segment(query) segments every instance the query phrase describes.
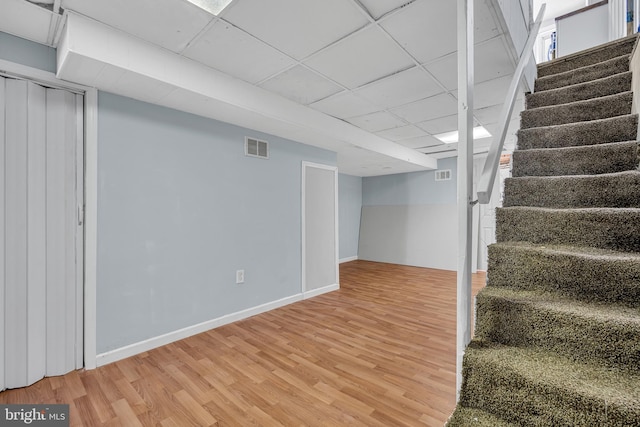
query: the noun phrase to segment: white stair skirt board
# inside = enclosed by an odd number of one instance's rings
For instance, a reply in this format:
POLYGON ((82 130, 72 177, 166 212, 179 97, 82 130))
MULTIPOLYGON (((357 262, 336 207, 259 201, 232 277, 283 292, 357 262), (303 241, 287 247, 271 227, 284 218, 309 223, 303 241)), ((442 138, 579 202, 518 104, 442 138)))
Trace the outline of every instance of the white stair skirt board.
POLYGON ((220 317, 145 340, 103 353, 96 355, 96 361, 97 366, 102 366, 172 343, 206 331, 238 321, 288 305, 297 302, 339 289, 339 285, 335 284, 326 287, 303 293, 296 294, 288 297, 229 314, 220 317))

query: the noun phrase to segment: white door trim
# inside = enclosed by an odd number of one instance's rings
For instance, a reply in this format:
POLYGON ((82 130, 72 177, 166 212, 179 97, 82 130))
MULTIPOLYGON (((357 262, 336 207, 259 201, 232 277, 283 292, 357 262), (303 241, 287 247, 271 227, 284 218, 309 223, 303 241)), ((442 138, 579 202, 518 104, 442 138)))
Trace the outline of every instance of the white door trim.
POLYGON ((338 167, 306 161, 302 161, 302 175, 301 198, 301 291, 304 298, 311 297, 329 291, 337 289, 339 282, 339 221, 338 194, 338 167), (325 288, 307 292, 306 279, 306 185, 306 172, 309 167, 332 171, 334 172, 334 195, 335 225, 334 229, 335 233, 335 283, 325 288))
POLYGON ((84 366, 88 369, 96 368, 96 302, 97 226, 97 138, 98 93, 97 89, 60 80, 53 73, 0 59, 0 73, 17 78, 21 78, 55 88, 65 89, 77 93, 84 94, 84 201, 85 205, 84 214, 84 277, 77 278, 79 283, 84 283, 84 329, 84 366))

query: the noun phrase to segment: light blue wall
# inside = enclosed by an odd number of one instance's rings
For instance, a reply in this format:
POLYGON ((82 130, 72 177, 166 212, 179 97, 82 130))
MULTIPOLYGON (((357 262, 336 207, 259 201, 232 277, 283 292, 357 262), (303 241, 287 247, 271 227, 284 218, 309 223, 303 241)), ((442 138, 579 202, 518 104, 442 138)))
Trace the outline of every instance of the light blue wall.
POLYGON ((358 247, 362 201, 362 196, 363 178, 344 174, 339 174, 339 241, 339 258, 342 260, 353 258, 358 256, 358 247))
POLYGON ((332 165, 336 164, 335 153, 169 109, 105 93, 99 93, 99 125, 98 262, 97 317, 98 353, 104 352, 221 316, 297 294, 301 289, 301 164, 303 160, 332 165), (244 152, 245 135, 267 140, 270 144, 270 160, 245 157, 244 152), (235 271, 244 268, 246 283, 235 285, 235 271))
POLYGON ((56 49, 35 43, 0 31, 0 58, 6 60, 39 69, 55 73, 56 69, 56 49))
POLYGON ((363 190, 362 202, 363 206, 390 205, 417 205, 456 204, 456 194, 457 158, 446 158, 438 161, 438 169, 450 169, 452 174, 452 180, 435 182, 435 171, 416 172, 363 178, 362 186, 363 190))

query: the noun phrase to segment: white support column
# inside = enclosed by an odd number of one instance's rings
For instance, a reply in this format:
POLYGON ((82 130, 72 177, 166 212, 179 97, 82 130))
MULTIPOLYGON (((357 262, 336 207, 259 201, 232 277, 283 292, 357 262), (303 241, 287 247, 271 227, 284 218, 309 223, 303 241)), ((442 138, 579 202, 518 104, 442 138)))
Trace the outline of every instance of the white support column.
POLYGON ((457 360, 456 367, 457 397, 459 398, 462 381, 462 363, 465 350, 471 338, 471 300, 472 226, 473 153, 473 122, 474 48, 473 0, 458 0, 457 6, 458 62, 458 125, 459 135, 457 169, 458 240, 457 303, 457 360))
POLYGON ((609 14, 609 42, 626 36, 627 31, 626 20, 626 0, 609 0, 608 4, 609 14))

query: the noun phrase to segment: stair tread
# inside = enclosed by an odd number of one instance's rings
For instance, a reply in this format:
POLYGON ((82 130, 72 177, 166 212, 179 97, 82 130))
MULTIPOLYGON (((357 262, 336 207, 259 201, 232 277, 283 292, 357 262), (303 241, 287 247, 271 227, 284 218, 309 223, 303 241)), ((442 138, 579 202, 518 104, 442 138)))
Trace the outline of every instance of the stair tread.
POLYGON ((516 427, 517 425, 505 421, 491 413, 480 409, 474 408, 458 407, 452 415, 446 425, 448 427, 471 427, 475 426, 480 427, 516 427))
POLYGON ((597 144, 582 146, 578 146, 543 148, 535 148, 523 150, 515 150, 513 154, 512 177, 541 176, 593 175, 620 172, 630 170, 637 170, 640 163, 640 141, 624 141, 602 144, 597 144))
POLYGON ((542 182, 573 180, 581 180, 585 181, 598 180, 605 180, 623 177, 636 177, 640 178, 640 170, 628 170, 617 172, 607 173, 592 175, 564 175, 542 176, 522 176, 506 178, 508 180, 518 181, 531 180, 538 180, 542 182))
POLYGON ((555 103, 554 100, 571 99, 572 102, 582 100, 587 100, 622 92, 627 91, 631 88, 631 80, 632 72, 628 71, 584 82, 571 84, 557 88, 535 92, 526 95, 526 101, 528 108, 535 108, 543 106, 556 105, 562 104, 567 102, 561 102, 555 103), (537 105, 548 99, 543 105, 537 105), (625 90, 620 88, 625 86, 625 90))
POLYGON ((568 70, 579 68, 585 65, 597 64, 605 61, 609 59, 623 55, 630 55, 637 39, 637 35, 633 35, 615 40, 577 52, 563 56, 548 62, 542 63, 537 66, 539 76, 544 76, 551 75, 568 70))
POLYGON ((626 54, 594 64, 588 65, 563 72, 558 73, 545 76, 540 76, 536 79, 534 87, 536 92, 541 92, 566 86, 568 84, 574 84, 587 82, 591 80, 608 76, 629 70, 630 55, 626 54))
POLYGON ((511 289, 507 287, 487 286, 480 292, 485 297, 491 297, 505 299, 513 302, 530 304, 538 307, 542 310, 565 313, 584 318, 588 318, 598 322, 608 323, 627 324, 640 329, 640 308, 633 308, 621 305, 608 303, 581 302, 569 297, 555 293, 529 290, 529 291, 511 289))
POLYGON ((538 244, 527 242, 519 242, 508 241, 491 244, 497 246, 508 248, 512 250, 517 250, 534 251, 555 254, 577 256, 596 259, 614 261, 630 261, 640 263, 640 253, 619 251, 586 246, 577 246, 546 244, 538 244))
POLYGON ((620 116, 630 114, 632 105, 633 96, 633 92, 629 91, 619 93, 586 100, 570 102, 567 103, 528 109, 521 112, 521 128, 528 128, 549 125, 555 125, 573 123, 620 116))
POLYGON ((482 360, 502 368, 526 379, 532 383, 548 386, 589 397, 595 400, 606 401, 608 405, 622 405, 636 411, 640 411, 640 375, 636 372, 623 371, 603 367, 593 363, 575 361, 554 352, 533 348, 527 348, 507 346, 474 339, 467 349, 466 357, 482 360))
POLYGON ((533 176, 507 178, 505 182, 503 206, 531 206, 557 208, 562 209, 584 207, 617 207, 640 208, 640 171, 634 170, 627 171, 589 175, 533 176))
POLYGON ((570 105, 574 105, 579 106, 582 108, 588 108, 588 106, 609 100, 620 98, 631 97, 633 94, 633 92, 629 90, 622 92, 591 99, 577 101, 573 101, 564 103, 528 109, 523 111, 523 113, 528 112, 544 111, 545 110, 551 111, 556 110, 563 109, 570 105))
POLYGON ((633 140, 638 136, 638 114, 627 114, 625 115, 583 122, 561 124, 557 125, 536 126, 518 130, 518 146, 519 150, 553 148, 580 147, 633 140))

